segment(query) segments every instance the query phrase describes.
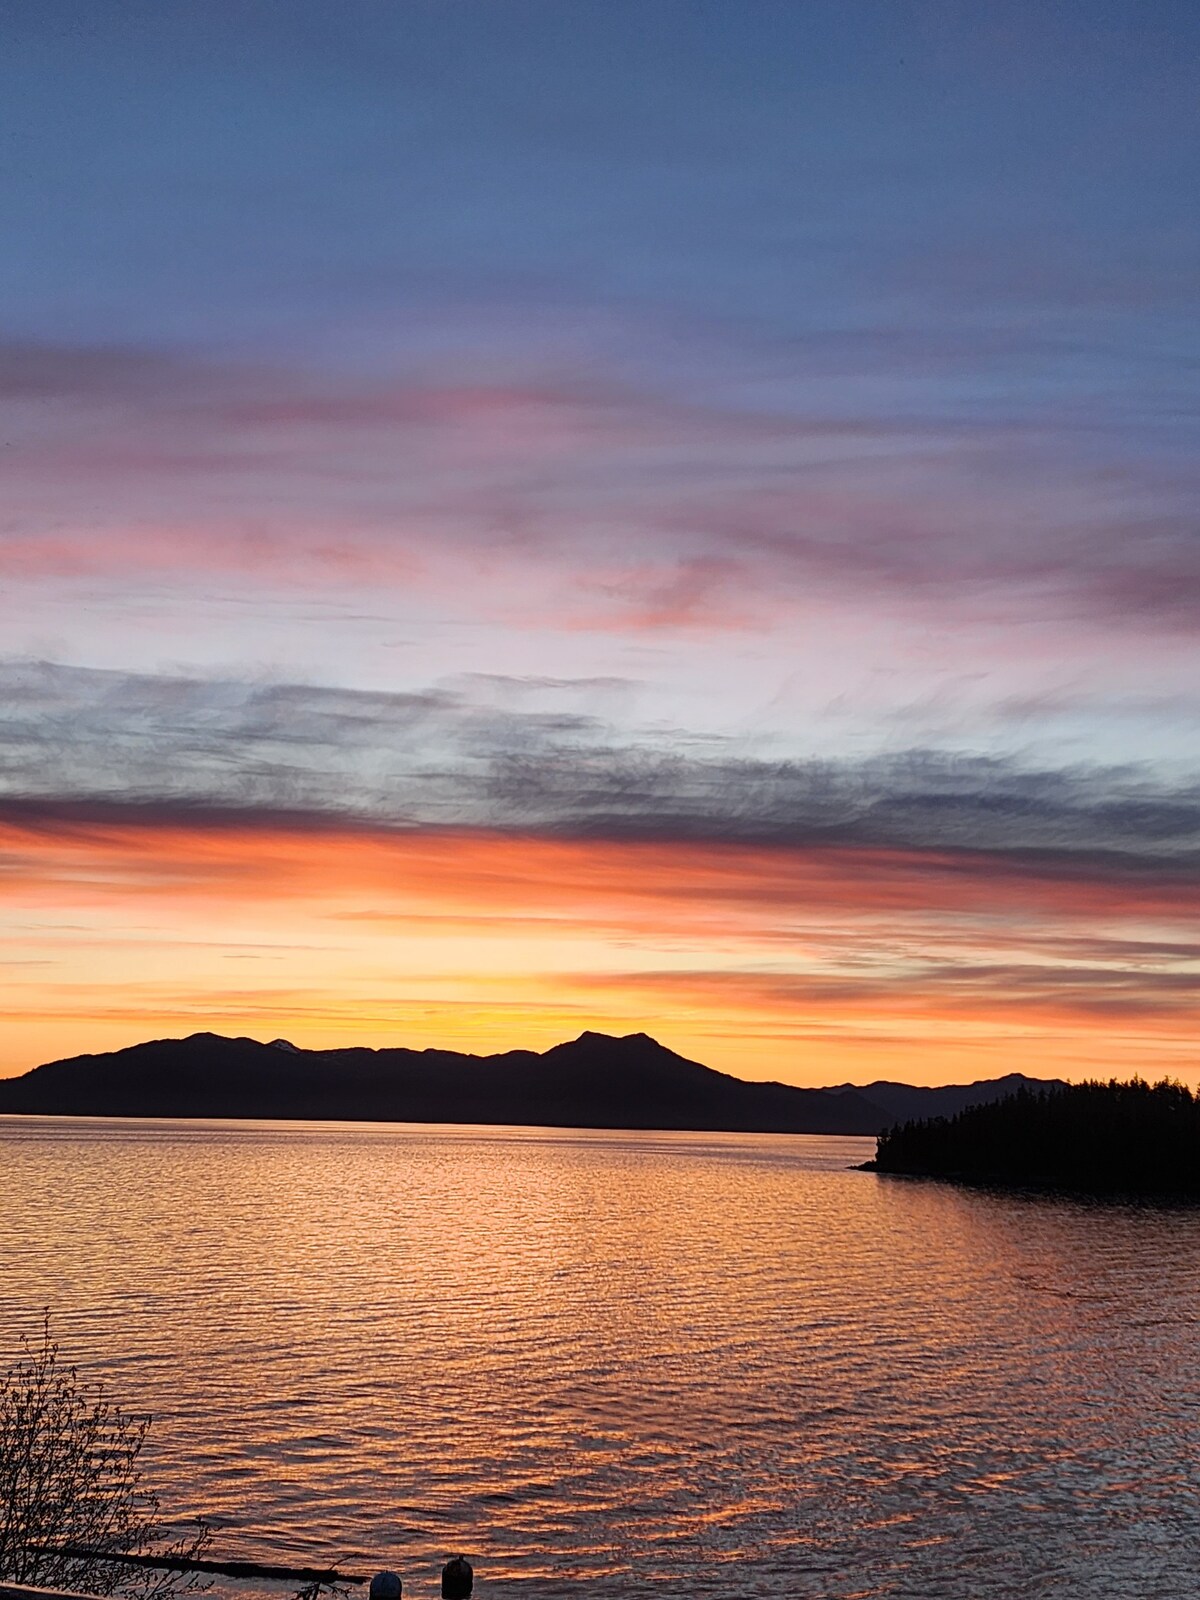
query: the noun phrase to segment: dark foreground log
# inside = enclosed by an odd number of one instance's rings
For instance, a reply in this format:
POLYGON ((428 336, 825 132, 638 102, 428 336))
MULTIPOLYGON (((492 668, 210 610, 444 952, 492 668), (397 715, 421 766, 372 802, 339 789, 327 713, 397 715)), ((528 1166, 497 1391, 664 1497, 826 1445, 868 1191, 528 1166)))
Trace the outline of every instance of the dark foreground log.
MULTIPOLYGON (((300 1581, 306 1583, 357 1585, 367 1582, 367 1576, 343 1573, 334 1570, 240 1561, 227 1561, 162 1557, 95 1550, 85 1546, 69 1545, 29 1546, 41 1553, 62 1555, 67 1557, 102 1560, 118 1565, 147 1568, 166 1571, 193 1572, 247 1579, 256 1578, 300 1581)), ((29 1595, 44 1592, 30 1589, 29 1595)), ((6 1599, 0 1592, 0 1600, 6 1599)))
POLYGON ((13 1584, 0 1580, 0 1600, 94 1600, 94 1597, 83 1595, 73 1591, 58 1590, 13 1584))

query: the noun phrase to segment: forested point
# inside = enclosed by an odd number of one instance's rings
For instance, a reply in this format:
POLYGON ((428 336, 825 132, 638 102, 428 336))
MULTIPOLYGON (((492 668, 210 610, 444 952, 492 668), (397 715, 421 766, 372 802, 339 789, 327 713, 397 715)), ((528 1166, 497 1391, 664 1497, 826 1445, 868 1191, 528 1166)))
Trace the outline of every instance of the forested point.
POLYGON ((1165 1080, 1154 1085, 1138 1078, 1128 1082, 1089 1082, 1022 1091, 993 1103, 969 1108, 953 1117, 905 1122, 878 1136, 876 1159, 866 1167, 879 1172, 1114 1193, 1200 1195, 1200 1100, 1182 1083, 1165 1080))

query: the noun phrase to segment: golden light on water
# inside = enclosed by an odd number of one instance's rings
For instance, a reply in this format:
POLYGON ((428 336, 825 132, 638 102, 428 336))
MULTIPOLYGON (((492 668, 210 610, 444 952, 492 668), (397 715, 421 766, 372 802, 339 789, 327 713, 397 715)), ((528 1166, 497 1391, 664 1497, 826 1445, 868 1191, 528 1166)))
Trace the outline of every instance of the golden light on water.
POLYGON ((943 1582, 966 1594, 982 1560, 1012 1593, 1047 1565, 1081 1594, 1098 1568, 1182 1580, 1190 1547, 1159 1532, 1192 1514, 1190 1460, 1197 1446, 1191 1325, 1200 1259, 1195 1218, 1180 1212, 1009 1196, 888 1180, 848 1169, 872 1147, 866 1139, 332 1125, 66 1121, 0 1118, 0 1264, 10 1341, 52 1304, 57 1335, 90 1376, 105 1375, 126 1404, 155 1412, 150 1469, 173 1514, 212 1516, 223 1553, 292 1561, 334 1552, 346 1564, 396 1567, 419 1593, 451 1549, 467 1548, 488 1583, 519 1582, 554 1600, 606 1579, 639 1600, 659 1592, 666 1574, 692 1592, 735 1582, 753 1593, 880 1594, 900 1575, 914 1591, 943 1582))

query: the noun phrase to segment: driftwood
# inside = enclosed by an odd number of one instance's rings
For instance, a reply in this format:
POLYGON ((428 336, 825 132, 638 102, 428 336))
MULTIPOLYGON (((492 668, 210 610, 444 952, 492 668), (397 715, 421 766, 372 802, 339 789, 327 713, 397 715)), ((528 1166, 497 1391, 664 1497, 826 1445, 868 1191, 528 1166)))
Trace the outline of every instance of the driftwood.
POLYGON ((75 1592, 13 1584, 0 1580, 0 1600, 94 1600, 94 1597, 79 1594, 75 1592))
MULTIPOLYGON (((239 1578, 297 1580, 303 1583, 357 1585, 368 1582, 367 1576, 341 1573, 334 1570, 260 1563, 248 1561, 224 1561, 196 1558, 162 1557, 97 1550, 84 1546, 58 1544, 51 1546, 29 1546, 37 1551, 70 1557, 102 1560, 122 1565, 169 1571, 204 1573, 239 1578)), ((63 1594, 67 1591, 46 1591, 18 1586, 24 1595, 63 1594)), ((13 1600, 7 1591, 16 1595, 18 1589, 0 1582, 0 1600, 13 1600)))

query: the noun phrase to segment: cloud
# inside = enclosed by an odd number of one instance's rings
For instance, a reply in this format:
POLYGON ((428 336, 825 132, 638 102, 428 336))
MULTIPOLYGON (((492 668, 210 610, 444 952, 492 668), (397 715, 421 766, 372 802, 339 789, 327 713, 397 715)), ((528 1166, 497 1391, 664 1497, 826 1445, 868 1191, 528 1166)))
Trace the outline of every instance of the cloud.
POLYGON ((469 1005, 497 1045, 529 1042, 528 1027, 557 1030, 568 1011, 625 1032, 645 1027, 701 1059, 742 1063, 761 1076, 763 1039, 775 1038, 773 1076, 815 1071, 800 1046, 825 1038, 823 1082, 845 1077, 857 1052, 890 1041, 889 1075, 980 1075, 981 1051, 1002 1062, 1018 1042, 1037 1038, 1037 1070, 1114 1071, 1193 1064, 1200 968, 1186 948, 1200 912, 1197 872, 1073 872, 1060 856, 1033 863, 973 852, 554 837, 521 832, 387 827, 331 818, 81 805, 0 809, 0 882, 29 922, 59 924, 66 909, 91 926, 90 935, 55 934, 41 944, 63 958, 60 970, 33 974, 8 997, 9 1015, 101 1017, 115 996, 127 996, 134 1037, 176 1030, 198 995, 219 1029, 248 1002, 277 1018, 272 1034, 314 1007, 347 1026, 412 1043, 410 1025, 431 1043, 445 1042, 447 997, 469 1005), (278 974, 251 995, 230 985, 226 957, 260 950, 264 942, 295 945, 278 974), (132 924, 163 930, 146 972, 120 941, 132 924), (167 948, 185 930, 211 947, 167 948))
MULTIPOLYGON (((873 1055, 888 1042, 888 1073, 963 1077, 1008 1069, 1013 1041, 1036 1038, 1038 1070, 1164 1070, 1193 1048, 1200 989, 1200 789, 1155 780, 1137 765, 1039 770, 1006 760, 921 751, 845 761, 762 761, 730 739, 690 740, 682 730, 617 734, 603 712, 629 690, 621 681, 477 674, 391 695, 292 683, 109 672, 0 661, 0 883, 32 933, 22 937, 30 958, 54 954, 56 966, 12 972, 9 1017, 34 1030, 81 1018, 69 1048, 95 1048, 89 1029, 108 1019, 129 1038, 177 1029, 199 1008, 210 1027, 252 1014, 278 1034, 296 1022, 438 1044, 464 1028, 493 1045, 555 1039, 578 1017, 623 1031, 647 1028, 700 1059, 760 1073, 879 1076, 873 1055), (162 930, 143 982, 131 988, 129 930, 162 930), (285 945, 261 990, 230 985, 228 970, 285 945), (825 1064, 797 1066, 802 1040, 825 1064)), ((26 1063, 59 1052, 38 1036, 26 1063)))
POLYGON ((869 1016, 921 1018, 942 1024, 974 1018, 997 1026, 1017 1012, 1023 1020, 1072 1021, 1114 1019, 1155 1021, 1172 1032, 1200 1016, 1200 971, 1148 971, 1114 967, 1068 968, 1046 964, 978 964, 962 961, 941 966, 920 961, 899 972, 880 967, 872 974, 832 970, 819 973, 755 970, 751 968, 575 974, 572 981, 582 989, 613 989, 656 996, 660 1001, 730 1004, 761 1013, 854 1014, 861 1022, 869 1016))
MULTIPOLYGON (((688 394, 605 376, 601 362, 492 362, 486 374, 458 371, 450 358, 371 376, 122 348, 0 345, 0 429, 8 487, 0 540, 0 571, 28 578, 104 574, 134 586, 160 572, 210 585, 242 572, 265 590, 310 584, 317 572, 346 587, 422 579, 472 615, 490 610, 489 584, 463 582, 462 557, 502 558, 554 601, 568 625, 601 630, 756 625, 763 609, 825 594, 852 604, 869 595, 910 607, 1008 608, 1065 619, 1148 621, 1191 635, 1200 623, 1200 558, 1194 514, 1198 475, 1167 424, 1083 411, 1009 416, 961 406, 953 389, 916 385, 921 401, 879 377, 853 377, 866 334, 792 352, 793 376, 739 401, 716 374, 688 394), (827 374, 841 360, 843 383, 827 374)), ((911 361, 909 345, 874 335, 887 360, 911 361)))
POLYGON ((515 693, 510 682, 468 678, 411 693, 367 692, 300 684, 126 674, 24 662, 0 663, 0 797, 8 815, 49 825, 68 816, 200 824, 234 818, 244 825, 475 830, 578 840, 721 844, 778 851, 861 850, 926 858, 929 871, 947 875, 987 860, 989 875, 1103 880, 1136 898, 1139 886, 1194 888, 1200 877, 1200 784, 1158 781, 1140 765, 1028 770, 1015 760, 919 750, 857 760, 764 761, 727 738, 693 744, 683 732, 617 733, 597 710, 613 684, 544 679, 515 693))
POLYGON ((0 403, 57 401, 78 404, 102 404, 149 402, 181 391, 193 377, 193 363, 169 352, 118 345, 57 345, 9 339, 0 342, 0 403))

